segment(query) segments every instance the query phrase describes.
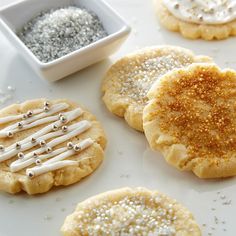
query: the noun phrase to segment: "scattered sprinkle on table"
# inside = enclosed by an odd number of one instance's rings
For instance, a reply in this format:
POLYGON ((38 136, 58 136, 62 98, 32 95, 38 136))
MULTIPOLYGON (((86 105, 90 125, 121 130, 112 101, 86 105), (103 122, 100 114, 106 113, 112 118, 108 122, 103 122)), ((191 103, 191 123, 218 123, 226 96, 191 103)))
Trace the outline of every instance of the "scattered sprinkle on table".
POLYGON ((13 97, 13 93, 15 92, 15 88, 13 88, 13 87, 9 85, 8 87, 7 85, 7 89, 8 90, 4 91, 1 89, 0 90, 0 106, 3 105, 5 105, 7 101, 12 99, 13 97))
POLYGON ((222 214, 222 209, 224 209, 232 206, 234 201, 224 194, 222 192, 218 191, 217 193, 216 191, 216 195, 213 200, 213 207, 210 208, 213 214, 214 214, 213 219, 212 219, 210 224, 203 223, 202 226, 206 232, 207 234, 208 235, 213 236, 215 231, 215 230, 219 230, 225 232, 227 231, 227 223, 225 219, 226 215, 222 214))
POLYGON ((48 221, 52 219, 52 216, 50 215, 45 215, 44 218, 44 220, 48 221))
POLYGON ((99 40, 99 39, 104 38, 107 34, 100 20, 96 14, 88 10, 73 6, 69 6, 69 7, 57 9, 52 9, 46 12, 42 12, 33 19, 24 25, 22 29, 18 32, 18 36, 39 60, 46 63, 61 57, 65 55, 99 40))

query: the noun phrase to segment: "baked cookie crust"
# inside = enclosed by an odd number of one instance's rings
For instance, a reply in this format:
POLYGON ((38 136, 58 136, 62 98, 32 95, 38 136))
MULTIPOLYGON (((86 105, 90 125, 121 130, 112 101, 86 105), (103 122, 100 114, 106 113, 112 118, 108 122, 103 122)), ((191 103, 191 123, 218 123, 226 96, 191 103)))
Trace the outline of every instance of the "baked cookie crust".
POLYGON ((128 55, 117 61, 108 71, 105 76, 102 87, 103 99, 108 110, 114 114, 125 119, 129 126, 139 131, 143 132, 143 122, 142 117, 144 107, 148 101, 147 93, 154 82, 164 74, 174 69, 183 67, 193 63, 202 62, 212 62, 211 58, 204 56, 195 56, 192 51, 180 47, 170 46, 157 46, 143 49, 128 55))
POLYGON ((67 217, 61 229, 61 231, 64 236, 101 235, 139 235, 143 236, 150 235, 200 236, 201 234, 200 230, 191 213, 184 207, 172 199, 161 193, 143 188, 122 188, 124 189, 115 190, 104 193, 90 198, 81 203, 79 203, 74 213, 67 217))
POLYGON ((236 93, 236 72, 232 70, 220 70, 215 64, 195 64, 183 69, 176 70, 164 76, 156 83, 152 87, 148 94, 150 101, 144 110, 144 128, 147 139, 152 149, 160 151, 163 155, 168 163, 176 167, 181 170, 192 171, 200 178, 214 178, 227 177, 236 175, 236 93))
MULTIPOLYGON (((56 170, 47 172, 31 178, 26 173, 26 167, 18 171, 12 172, 10 168, 11 164, 19 158, 15 155, 11 158, 0 162, 0 190, 14 194, 24 191, 31 195, 33 194, 44 193, 50 190, 54 186, 66 186, 77 182, 93 172, 101 163, 104 157, 104 151, 106 144, 106 138, 103 130, 100 124, 92 114, 83 108, 82 108, 75 103, 64 99, 59 100, 54 100, 50 101, 50 106, 58 104, 67 104, 68 107, 61 112, 65 113, 80 108, 83 112, 83 114, 69 122, 65 122, 65 126, 76 125, 76 123, 85 120, 91 124, 91 127, 83 132, 71 138, 65 142, 60 143, 53 148, 53 150, 67 147, 68 142, 78 143, 80 141, 88 138, 93 139, 93 143, 87 148, 65 159, 77 162, 79 163, 76 165, 65 166, 56 170)), ((0 111, 0 120, 5 117, 27 114, 27 112, 43 108, 45 103, 47 103, 47 99, 38 99, 27 101, 21 104, 14 104, 0 111)), ((17 143, 21 143, 22 140, 30 136, 43 129, 49 123, 45 123, 25 130, 21 127, 18 128, 21 129, 12 137, 0 137, 0 144, 5 147, 6 151, 8 147, 17 143)), ((0 133, 5 128, 21 120, 15 120, 4 124, 0 124, 0 133)), ((23 152, 25 155, 41 147, 38 144, 34 147, 23 152)), ((5 153, 1 150, 0 161, 5 153)), ((35 163, 28 167, 34 167, 35 163)), ((64 132, 68 132, 65 129, 64 132)))
POLYGON ((227 23, 215 25, 205 24, 200 24, 188 22, 183 20, 176 17, 167 9, 162 0, 154 0, 154 7, 160 22, 164 26, 170 31, 179 32, 186 38, 192 39, 196 39, 201 38, 205 40, 220 40, 225 39, 231 36, 235 36, 236 34, 236 20, 227 23))

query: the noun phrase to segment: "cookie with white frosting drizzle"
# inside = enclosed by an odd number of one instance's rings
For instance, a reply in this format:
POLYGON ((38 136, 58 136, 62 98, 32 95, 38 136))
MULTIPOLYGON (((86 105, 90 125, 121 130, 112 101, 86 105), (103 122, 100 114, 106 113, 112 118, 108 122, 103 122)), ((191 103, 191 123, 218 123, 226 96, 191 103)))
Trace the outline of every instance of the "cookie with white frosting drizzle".
POLYGON ((144 107, 148 101, 148 99, 146 95, 153 83, 165 74, 175 69, 184 67, 197 62, 212 62, 211 58, 204 56, 195 56, 192 51, 180 47, 163 45, 165 46, 156 46, 142 49, 131 54, 127 55, 119 60, 110 68, 105 76, 103 83, 102 90, 104 94, 103 99, 108 109, 113 113, 124 118, 131 127, 139 131, 143 131, 143 126, 142 115, 144 107))
POLYGON ((71 215, 67 217, 61 230, 64 236, 80 236, 84 235, 93 236, 106 236, 110 235, 119 236, 137 235, 138 236, 159 235, 172 236, 176 235, 195 236, 200 236, 201 234, 200 230, 191 213, 184 207, 175 200, 161 193, 143 188, 122 188, 124 189, 115 190, 92 197, 77 205, 75 212, 71 215))
POLYGON ((25 102, 21 104, 14 104, 0 111, 0 190, 12 193, 17 193, 23 190, 29 194, 35 194, 49 191, 53 186, 68 185, 77 182, 84 177, 92 173, 99 165, 103 159, 106 140, 103 129, 100 124, 93 115, 73 102, 65 100, 58 100, 48 101, 44 99, 38 99, 25 102))
POLYGON ((178 1, 174 0, 154 0, 156 11, 161 23, 170 30, 174 31, 178 31, 185 37, 193 39, 202 38, 208 40, 219 39, 223 39, 227 38, 232 35, 236 35, 236 2, 233 0, 182 0, 178 1))

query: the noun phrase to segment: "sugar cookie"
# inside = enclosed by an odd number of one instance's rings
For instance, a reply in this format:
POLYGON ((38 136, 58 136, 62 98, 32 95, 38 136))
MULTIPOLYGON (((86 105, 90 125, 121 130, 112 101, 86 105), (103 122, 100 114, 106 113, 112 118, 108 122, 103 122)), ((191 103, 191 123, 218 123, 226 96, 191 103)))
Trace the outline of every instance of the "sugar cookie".
POLYGON ((193 1, 187 0, 182 0, 178 1, 174 0, 154 0, 155 8, 160 21, 166 28, 172 31, 177 31, 181 33, 184 37, 192 39, 202 38, 206 40, 211 40, 215 39, 219 40, 227 38, 230 36, 236 35, 236 2, 233 0, 206 0, 208 1, 202 0, 193 1))
POLYGON ((142 117, 143 109, 148 100, 146 96, 147 93, 152 84, 162 75, 174 69, 186 66, 192 63, 199 62, 208 62, 212 60, 204 56, 196 56, 190 51, 183 48, 171 46, 161 46, 157 47, 153 47, 144 49, 124 57, 118 61, 110 68, 105 77, 102 88, 104 94, 103 99, 108 109, 113 113, 121 117, 124 117, 128 124, 136 130, 143 131, 143 124, 142 117))
POLYGON ((94 116, 87 111, 75 104, 66 100, 58 100, 48 101, 45 99, 38 99, 25 102, 21 104, 14 104, 0 111, 0 190, 12 193, 17 193, 23 190, 29 194, 35 194, 49 191, 54 186, 69 185, 79 181, 82 178, 92 173, 99 165, 102 161, 104 155, 103 151, 106 144, 106 140, 103 129, 94 116))
POLYGON ((205 178, 227 177, 236 175, 236 76, 236 72, 232 70, 220 70, 215 64, 196 64, 191 65, 187 68, 177 70, 163 76, 158 82, 154 84, 148 94, 150 100, 148 105, 144 108, 144 128, 146 136, 151 147, 155 150, 161 151, 167 162, 181 170, 193 171, 198 177, 205 178))
POLYGON ((156 191, 151 191, 144 188, 137 188, 133 189, 129 188, 125 188, 116 190, 104 193, 88 199, 78 205, 75 212, 71 215, 67 217, 61 230, 64 236, 74 236, 91 235, 101 236, 112 235, 116 236, 120 235, 124 236, 133 235, 141 236, 156 235, 181 236, 200 236, 201 232, 192 215, 188 210, 174 200, 156 191))

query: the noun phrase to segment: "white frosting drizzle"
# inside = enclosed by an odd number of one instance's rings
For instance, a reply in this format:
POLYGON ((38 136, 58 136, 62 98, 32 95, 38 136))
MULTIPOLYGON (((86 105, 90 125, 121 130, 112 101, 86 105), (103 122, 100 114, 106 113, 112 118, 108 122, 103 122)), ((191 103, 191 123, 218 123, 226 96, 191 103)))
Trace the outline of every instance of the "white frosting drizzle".
POLYGON ((223 24, 232 21, 236 19, 236 0, 163 0, 164 4, 171 13, 178 18, 184 21, 201 24, 223 24))
MULTIPOLYGON (((56 122, 45 127, 40 130, 32 135, 28 137, 23 140, 20 141, 21 145, 22 144, 29 142, 33 138, 37 139, 38 138, 45 134, 50 133, 48 132, 52 131, 52 127, 55 125, 59 128, 64 125, 60 122, 62 121, 56 121, 56 122)), ((67 122, 68 124, 71 120, 72 121, 77 118, 83 114, 83 111, 79 108, 76 109, 69 112, 64 113, 64 114, 67 118, 67 122)), ((14 144, 5 150, 7 151, 15 147, 15 145, 14 144)))
MULTIPOLYGON (((18 114, 20 115, 15 115, 3 117, 0 118, 0 124, 1 124, 10 123, 8 122, 19 120, 24 118, 24 114, 18 114)), ((34 114, 37 114, 43 112, 43 109, 35 109, 34 112, 34 114)))
MULTIPOLYGON (((34 116, 22 121, 21 122, 23 126, 21 129, 17 128, 17 123, 9 126, 5 128, 0 131, 0 137, 6 137, 8 136, 8 132, 10 131, 14 134, 18 132, 32 128, 37 126, 51 122, 58 120, 58 116, 49 116, 51 115, 59 112, 64 110, 68 108, 69 106, 70 105, 64 103, 62 104, 57 104, 52 107, 49 112, 44 112, 34 116)), ((5 117, 5 119, 6 121, 8 117, 5 117)), ((33 113, 34 115, 34 110, 33 113)))
MULTIPOLYGON (((50 158, 53 158, 43 163, 43 165, 45 165, 56 162, 61 161, 69 157, 74 155, 77 152, 72 149, 73 150, 69 150, 66 148, 59 148, 61 149, 57 149, 51 153, 43 155, 40 155, 36 158, 38 159, 42 161, 42 160, 46 160, 50 158)), ((25 168, 29 166, 34 163, 36 159, 34 158, 29 158, 31 159, 27 159, 17 160, 12 163, 11 162, 10 168, 12 172, 16 172, 25 168)), ((78 151, 82 151, 92 145, 94 142, 91 138, 87 138, 89 139, 84 140, 77 144, 78 146, 79 144, 80 150, 78 151)))
POLYGON ((52 148, 69 140, 86 131, 91 127, 91 123, 86 120, 71 124, 69 127, 64 125, 74 120, 83 114, 83 112, 80 108, 67 112, 60 116, 55 114, 68 108, 70 106, 65 103, 57 104, 49 107, 48 101, 45 105, 44 109, 37 109, 28 112, 28 116, 20 114, 21 115, 14 115, 0 118, 0 124, 3 124, 18 120, 18 123, 10 125, 0 131, 0 137, 12 137, 9 132, 12 134, 38 126, 45 124, 50 123, 38 131, 22 140, 4 149, 0 155, 0 162, 8 160, 14 157, 18 154, 20 159, 16 160, 10 164, 10 169, 13 173, 19 171, 34 164, 38 165, 28 169, 26 169, 26 173, 29 177, 33 177, 49 171, 57 170, 66 166, 77 165, 81 160, 76 161, 66 160, 65 159, 76 154, 78 152, 80 152, 92 145, 95 142, 90 138, 80 141, 78 144, 68 143, 67 147, 62 147, 52 151, 52 148), (40 144, 40 147, 33 151, 31 151, 25 155, 21 152, 31 149, 40 144), (41 162, 45 160, 46 160, 42 165, 41 162), (58 130, 61 126, 63 128, 58 130), (47 154, 43 153, 47 152, 47 154))
MULTIPOLYGON (((16 172, 25 168, 35 163, 36 159, 34 158, 29 158, 31 159, 23 160, 19 159, 11 163, 10 168, 11 172, 16 172)), ((48 154, 41 155, 36 158, 38 159, 42 160, 40 161, 46 160, 62 153, 68 150, 67 149, 66 147, 62 147, 64 148, 57 149, 48 154)))
POLYGON ((47 172, 52 171, 63 168, 63 167, 70 166, 78 165, 78 161, 65 160, 63 161, 62 161, 45 165, 39 166, 33 167, 35 168, 30 168, 26 170, 26 173, 29 177, 32 173, 34 175, 32 176, 37 176, 47 172))
MULTIPOLYGON (((23 140, 19 142, 21 145, 21 149, 19 150, 22 152, 32 148, 37 145, 39 144, 37 142, 32 144, 31 139, 33 137, 36 139, 47 140, 52 138, 57 137, 64 134, 64 132, 60 130, 58 131, 49 133, 51 130, 52 132, 52 125, 58 125, 58 127, 62 126, 63 124, 59 121, 58 121, 53 124, 51 124, 45 127, 39 131, 23 140)), ((2 162, 11 158, 15 156, 19 151, 15 148, 15 144, 14 144, 6 148, 5 152, 0 155, 0 162, 2 162)), ((79 108, 64 114, 68 114, 67 119, 68 122, 73 120, 80 116, 82 114, 82 110, 79 108)), ((72 129, 76 126, 74 125, 72 126, 70 126, 68 132, 71 128, 72 129)))
MULTIPOLYGON (((66 158, 71 156, 75 154, 76 152, 73 150, 68 150, 68 151, 61 154, 45 162, 44 164, 47 164, 56 162, 66 159, 66 158)), ((80 149, 79 151, 81 151, 87 148, 93 144, 94 142, 91 138, 87 138, 89 139, 86 139, 77 144, 78 145, 80 149)))
MULTIPOLYGON (((53 138, 61 135, 61 137, 56 138, 49 142, 46 147, 42 147, 31 152, 25 155, 25 157, 21 160, 23 161, 27 160, 35 155, 34 154, 35 152, 38 156, 39 155, 45 152, 48 146, 52 148, 57 145, 62 143, 82 133, 91 127, 91 123, 89 121, 85 120, 81 121, 81 122, 71 125, 69 128, 67 133, 66 134, 61 131, 59 131, 47 134, 47 138, 53 138)), ((1 161, 5 159, 6 160, 7 160, 15 156, 19 151, 15 149, 13 149, 13 150, 7 153, 2 154, 0 157, 1 157, 1 161)), ((22 150, 20 151, 25 151, 25 149, 30 149, 30 147, 35 146, 38 144, 26 143, 22 150)), ((46 138, 46 134, 45 136, 42 136, 42 138, 46 138)))

